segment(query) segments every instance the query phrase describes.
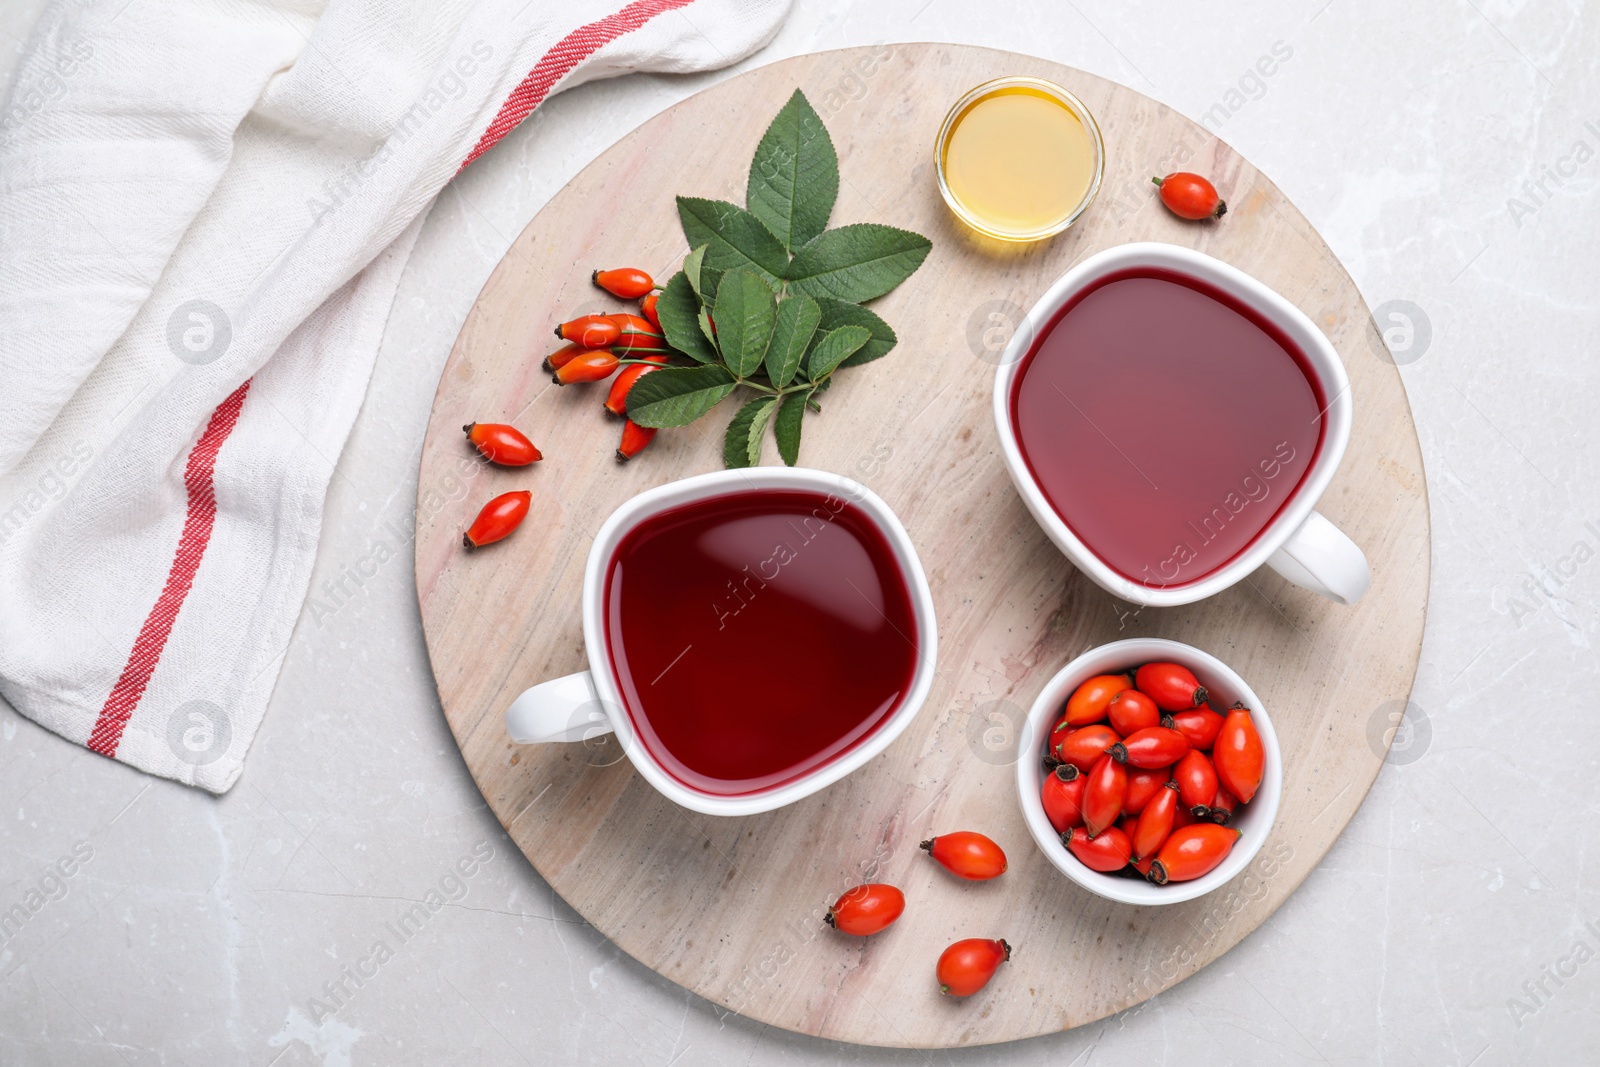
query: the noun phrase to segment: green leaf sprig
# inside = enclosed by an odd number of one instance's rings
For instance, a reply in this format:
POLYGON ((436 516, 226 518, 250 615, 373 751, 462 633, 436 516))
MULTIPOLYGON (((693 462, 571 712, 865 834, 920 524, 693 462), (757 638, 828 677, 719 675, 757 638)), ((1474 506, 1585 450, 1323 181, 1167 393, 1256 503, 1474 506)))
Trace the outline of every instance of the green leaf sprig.
POLYGON ((931 250, 931 241, 917 234, 885 225, 857 224, 826 230, 839 190, 838 158, 829 133, 801 91, 794 92, 758 143, 748 176, 745 209, 728 202, 678 196, 678 212, 691 252, 660 292, 656 309, 666 344, 695 365, 665 367, 638 379, 627 395, 628 417, 643 427, 683 427, 703 416, 740 386, 757 394, 738 409, 724 436, 724 460, 730 468, 756 465, 768 426, 772 427, 781 459, 792 467, 797 461, 805 410, 821 411, 816 396, 830 386, 835 372, 883 357, 898 341, 892 328, 862 303, 886 294, 915 272, 931 250))

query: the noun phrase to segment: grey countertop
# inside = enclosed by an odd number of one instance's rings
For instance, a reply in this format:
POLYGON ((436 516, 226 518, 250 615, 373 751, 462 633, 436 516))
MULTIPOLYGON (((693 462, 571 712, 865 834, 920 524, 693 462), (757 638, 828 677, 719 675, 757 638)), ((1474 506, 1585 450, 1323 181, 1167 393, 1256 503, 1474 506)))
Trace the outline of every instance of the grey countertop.
MULTIPOLYGON (((1466 0, 1397 5, 1369 0, 1262 0, 1163 14, 1154 4, 800 0, 776 41, 747 66, 803 52, 888 41, 951 40, 1030 52, 1122 81, 1208 123, 1277 182, 1325 236, 1393 335, 1425 455, 1434 535, 1433 590, 1409 733, 1328 858, 1286 905, 1221 961, 1136 1009, 1069 1033, 963 1052, 891 1052, 819 1041, 729 1016, 627 958, 550 890, 502 833, 470 780, 441 715, 422 641, 407 544, 421 435, 442 362, 482 282, 520 228, 564 182, 629 128, 728 73, 620 78, 559 95, 441 194, 407 268, 365 406, 333 481, 314 588, 377 555, 394 556, 329 615, 303 614, 241 783, 222 799, 138 773, 61 741, 0 705, 0 911, 40 889, 48 902, 0 946, 0 1064, 708 1064, 1463 1063, 1585 1062, 1600 1043, 1600 880, 1597 755, 1600 436, 1595 433, 1600 329, 1600 7, 1466 0), (447 903, 403 942, 385 926, 436 888, 447 903), (358 985, 344 970, 382 938, 392 949, 358 985), (1280 41, 1292 55, 1264 79, 1254 68, 1280 41)), ((0 11, 0 73, 8 77, 41 0, 14 0, 0 11)))

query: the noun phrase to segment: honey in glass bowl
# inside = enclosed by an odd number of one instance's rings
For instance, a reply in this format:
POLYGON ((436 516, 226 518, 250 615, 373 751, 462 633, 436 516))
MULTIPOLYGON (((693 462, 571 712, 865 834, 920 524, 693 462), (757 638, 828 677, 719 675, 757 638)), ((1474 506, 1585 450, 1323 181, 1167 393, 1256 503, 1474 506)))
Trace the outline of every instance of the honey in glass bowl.
POLYGON ((1082 214, 1097 194, 1104 170, 1104 145, 1098 126, 1082 102, 1062 87, 1038 78, 1010 77, 987 82, 969 91, 951 108, 941 128, 936 149, 936 167, 941 192, 953 212, 976 231, 1001 240, 1023 242, 1039 240, 1062 232, 1082 214))

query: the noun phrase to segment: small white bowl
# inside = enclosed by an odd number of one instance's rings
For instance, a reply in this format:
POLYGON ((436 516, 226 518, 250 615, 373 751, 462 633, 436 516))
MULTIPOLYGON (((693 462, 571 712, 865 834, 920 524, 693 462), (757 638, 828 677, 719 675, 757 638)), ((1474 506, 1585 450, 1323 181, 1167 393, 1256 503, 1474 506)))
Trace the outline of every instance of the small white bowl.
POLYGON ((1282 758, 1275 732, 1260 698, 1234 671, 1210 654, 1188 645, 1167 639, 1142 638, 1118 641, 1094 648, 1070 662, 1047 683, 1030 710, 1022 732, 1017 777, 1020 805, 1030 833, 1049 861, 1075 883, 1102 897, 1129 904, 1156 905, 1192 900, 1223 885, 1248 867, 1265 842, 1278 815, 1282 783, 1282 758), (1217 868, 1197 879, 1160 886, 1118 873, 1101 873, 1090 869, 1069 852, 1045 815, 1040 795, 1044 773, 1042 759, 1049 734, 1071 693, 1084 681, 1099 674, 1116 673, 1150 662, 1174 662, 1189 668, 1210 693, 1212 706, 1225 710, 1237 700, 1250 709, 1266 755, 1263 782, 1251 803, 1241 806, 1229 825, 1243 832, 1227 858, 1217 868))

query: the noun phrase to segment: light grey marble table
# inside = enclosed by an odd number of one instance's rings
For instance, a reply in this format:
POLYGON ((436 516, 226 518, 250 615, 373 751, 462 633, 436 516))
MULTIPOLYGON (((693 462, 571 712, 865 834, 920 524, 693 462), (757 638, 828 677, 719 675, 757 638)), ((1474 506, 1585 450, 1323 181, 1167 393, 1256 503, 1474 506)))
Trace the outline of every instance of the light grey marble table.
MULTIPOLYGON (((932 39, 1027 51, 1122 81, 1208 123, 1276 181, 1326 237, 1394 337, 1426 458, 1435 541, 1432 601, 1409 734, 1327 860, 1282 909, 1216 965, 1136 1009, 1070 1033, 957 1053, 890 1052, 823 1042, 730 1017, 625 957, 550 890, 498 829, 458 756, 435 697, 415 604, 408 539, 421 434, 440 368, 478 288, 519 229, 560 186, 623 132, 728 73, 606 81, 558 96, 442 193, 407 269, 366 404, 334 479, 314 585, 336 581, 383 542, 396 555, 328 617, 303 615, 242 781, 222 799, 140 774, 61 741, 0 705, 0 911, 26 896, 61 859, 73 874, 47 886, 52 900, 0 946, 0 1063, 36 1065, 762 1064, 1541 1063, 1594 1062, 1600 1035, 1600 855, 1600 663, 1595 650, 1600 541, 1600 285, 1600 7, 1512 0, 1262 0, 1206 7, 1111 3, 800 0, 777 40, 746 65, 839 46, 932 39), (451 900, 403 941, 388 926, 435 888, 451 900), (357 984, 345 969, 383 938, 393 953, 357 984), (1267 79, 1254 70, 1274 49, 1291 53, 1267 79), (473 875, 450 880, 463 857, 473 875)), ((6 81, 41 0, 11 0, 0 11, 6 81)))

